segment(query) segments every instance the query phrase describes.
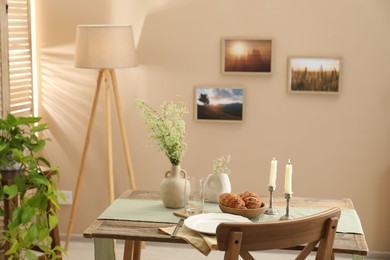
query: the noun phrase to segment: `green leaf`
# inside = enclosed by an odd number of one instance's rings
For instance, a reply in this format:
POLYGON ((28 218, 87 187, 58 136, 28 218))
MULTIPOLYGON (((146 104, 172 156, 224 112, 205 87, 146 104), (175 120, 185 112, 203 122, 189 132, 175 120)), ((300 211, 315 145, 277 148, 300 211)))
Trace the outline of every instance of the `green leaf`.
POLYGON ((62 200, 65 201, 67 201, 67 198, 66 197, 61 191, 57 190, 56 195, 58 197, 62 200))
POLYGON ((33 127, 30 129, 31 133, 34 133, 46 130, 48 128, 47 125, 48 124, 41 124, 39 125, 38 125, 34 127, 33 127))
POLYGON ((58 216, 54 215, 49 215, 49 227, 50 231, 54 229, 57 225, 59 221, 58 216))
POLYGON ((27 203, 28 205, 34 208, 35 207, 37 207, 43 203, 41 202, 45 202, 44 198, 45 196, 44 194, 37 192, 34 196, 29 199, 27 203))
POLYGON ((17 241, 13 241, 12 245, 8 251, 4 253, 6 255, 10 255, 15 253, 19 250, 20 246, 18 245, 20 245, 18 241, 16 240, 17 241))
POLYGON ((46 144, 46 140, 42 139, 40 140, 33 146, 32 147, 32 151, 34 152, 38 152, 42 151, 46 144))
POLYGON ((9 223, 9 229, 12 229, 18 227, 21 222, 21 216, 20 218, 22 211, 23 210, 19 207, 15 208, 13 212, 11 221, 9 223))
POLYGON ((49 199, 55 207, 55 208, 59 209, 60 207, 59 200, 58 202, 58 197, 54 195, 50 195, 49 198, 49 199))
POLYGON ((7 143, 3 143, 1 144, 0 145, 0 151, 2 151, 6 149, 8 145, 7 143))
POLYGON ((47 228, 41 228, 39 231, 38 239, 41 241, 48 237, 50 232, 51 231, 47 228))
POLYGON ((50 183, 47 178, 41 175, 37 174, 30 174, 28 177, 28 179, 34 183, 38 184, 42 184, 43 185, 48 186, 50 183))
POLYGON ((17 119, 12 114, 8 114, 6 118, 6 122, 10 125, 12 126, 17 124, 17 119))
POLYGON ((31 221, 35 214, 35 210, 31 207, 30 206, 26 206, 23 211, 21 219, 23 224, 27 224, 30 220, 31 221))
MULTIPOLYGON (((50 168, 51 166, 50 162, 45 158, 43 157, 37 157, 37 160, 43 162, 46 166, 50 168)), ((52 171, 56 169, 51 169, 52 171)))
POLYGON ((15 178, 14 183, 18 188, 20 190, 25 190, 26 188, 26 176, 24 175, 17 175, 15 178))
POLYGON ((38 258, 34 253, 29 250, 28 249, 25 253, 25 257, 29 260, 37 260, 38 258))
POLYGON ((4 187, 4 193, 8 195, 8 199, 11 199, 15 197, 18 193, 18 187, 14 184, 10 186, 6 185, 4 187))
POLYGON ((38 229, 36 224, 32 224, 29 228, 28 230, 28 234, 27 235, 29 240, 32 241, 33 241, 38 237, 39 233, 38 229))
POLYGON ((38 207, 40 211, 45 211, 47 209, 48 205, 48 197, 45 196, 47 195, 43 195, 41 199, 40 204, 39 203, 38 207))
MULTIPOLYGON (((41 120, 41 117, 21 117, 15 118, 14 116, 15 122, 19 125, 28 125, 32 124, 37 123, 41 120)), ((8 118, 7 116, 7 120, 8 122, 8 118)))

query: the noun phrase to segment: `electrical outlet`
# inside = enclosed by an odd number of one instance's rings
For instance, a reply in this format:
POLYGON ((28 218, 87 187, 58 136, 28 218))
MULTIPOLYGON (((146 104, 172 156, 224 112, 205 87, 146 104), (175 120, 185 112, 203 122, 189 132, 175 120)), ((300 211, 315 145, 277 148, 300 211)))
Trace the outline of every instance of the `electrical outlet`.
POLYGON ((73 202, 73 198, 72 191, 66 190, 61 190, 61 191, 64 195, 66 200, 64 202, 61 198, 57 198, 59 199, 59 203, 62 205, 72 205, 73 202))

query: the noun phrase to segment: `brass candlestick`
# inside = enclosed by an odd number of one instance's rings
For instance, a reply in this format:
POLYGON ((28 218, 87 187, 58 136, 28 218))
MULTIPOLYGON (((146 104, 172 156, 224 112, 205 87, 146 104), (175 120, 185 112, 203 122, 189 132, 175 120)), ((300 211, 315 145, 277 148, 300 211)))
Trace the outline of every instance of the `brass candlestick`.
POLYGON ((277 186, 269 186, 268 189, 270 193, 270 197, 269 206, 264 213, 264 214, 271 215, 278 215, 279 213, 279 211, 275 208, 273 208, 273 192, 275 191, 276 187, 277 186))
POLYGON ((290 200, 292 197, 292 193, 288 194, 290 193, 285 193, 285 197, 287 201, 286 212, 286 214, 279 219, 282 220, 290 220, 294 218, 290 215, 289 209, 290 211, 290 200))

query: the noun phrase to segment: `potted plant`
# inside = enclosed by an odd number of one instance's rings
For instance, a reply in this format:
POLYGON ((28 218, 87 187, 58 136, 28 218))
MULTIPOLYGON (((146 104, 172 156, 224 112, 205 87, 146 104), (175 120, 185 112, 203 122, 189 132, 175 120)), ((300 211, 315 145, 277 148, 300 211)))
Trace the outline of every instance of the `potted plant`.
POLYGON ((172 101, 163 103, 158 111, 150 106, 143 100, 137 100, 136 104, 140 109, 147 128, 149 131, 149 137, 157 150, 163 151, 168 158, 171 164, 171 170, 165 173, 165 177, 161 183, 160 187, 161 197, 165 206, 169 208, 179 208, 184 206, 184 184, 187 173, 181 168, 180 164, 187 148, 187 144, 185 141, 185 122, 183 117, 188 111, 184 103, 176 103, 172 101))
POLYGON ((231 193, 231 185, 230 180, 228 176, 232 171, 226 166, 230 161, 230 155, 226 155, 218 158, 214 160, 213 167, 213 173, 208 176, 205 183, 205 197, 208 202, 219 202, 219 195, 223 193, 231 193))
MULTIPOLYGON (((1 231, 3 239, 2 245, 7 244, 7 251, 3 254, 13 259, 38 259, 31 249, 36 246, 42 251, 47 259, 55 259, 59 258, 58 253, 64 250, 59 246, 52 248, 52 238, 49 233, 55 228, 58 223, 58 217, 55 210, 51 207, 48 213, 48 205, 54 205, 55 208, 59 208, 58 196, 65 199, 62 193, 57 190, 55 180, 48 175, 58 170, 56 167, 51 167, 50 163, 43 157, 39 154, 45 146, 47 139, 38 137, 37 133, 41 132, 47 129, 47 124, 39 124, 41 118, 37 117, 16 117, 10 114, 5 118, 0 120, 0 180, 2 183, 0 186, 0 199, 9 201, 9 203, 14 203, 17 196, 19 196, 19 203, 15 207, 11 216, 7 219, 8 225, 1 231), (5 181, 11 177, 12 182, 5 181)), ((6 218, 4 209, 0 207, 0 215, 6 218)))

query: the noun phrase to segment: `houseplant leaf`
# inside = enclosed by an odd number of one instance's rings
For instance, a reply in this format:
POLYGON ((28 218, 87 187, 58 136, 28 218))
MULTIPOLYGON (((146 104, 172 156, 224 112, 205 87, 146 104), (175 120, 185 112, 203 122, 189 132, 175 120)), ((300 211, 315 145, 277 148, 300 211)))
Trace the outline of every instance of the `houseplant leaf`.
POLYGON ((55 215, 49 215, 49 227, 50 231, 54 229, 57 225, 59 221, 58 217, 55 215))
POLYGON ((10 255, 16 253, 19 248, 19 243, 20 242, 16 241, 12 243, 12 245, 8 251, 4 253, 6 255, 10 255))
POLYGON ((22 212, 21 220, 22 224, 25 224, 31 221, 35 214, 35 210, 31 207, 30 206, 26 206, 22 212))
POLYGON ((5 185, 4 188, 4 193, 8 195, 8 199, 11 199, 15 197, 18 193, 18 187, 15 185, 9 185, 11 186, 5 185))

